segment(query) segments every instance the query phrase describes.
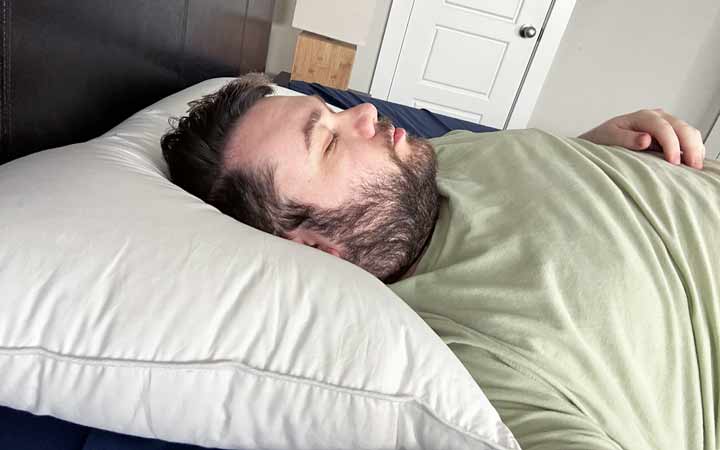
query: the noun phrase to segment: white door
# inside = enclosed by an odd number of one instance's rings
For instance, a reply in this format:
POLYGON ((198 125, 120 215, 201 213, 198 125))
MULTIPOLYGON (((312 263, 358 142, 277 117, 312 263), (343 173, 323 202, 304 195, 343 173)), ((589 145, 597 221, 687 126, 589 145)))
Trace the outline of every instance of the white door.
MULTIPOLYGON (((388 100, 499 128, 505 127, 551 5, 551 0, 394 0, 388 27, 402 25, 403 21, 397 19, 398 15, 408 14, 406 29, 399 46, 395 43, 402 30, 387 29, 377 67, 385 64, 385 71, 394 56, 395 63, 389 83, 388 100)), ((372 94, 383 93, 382 81, 374 81, 372 94)))

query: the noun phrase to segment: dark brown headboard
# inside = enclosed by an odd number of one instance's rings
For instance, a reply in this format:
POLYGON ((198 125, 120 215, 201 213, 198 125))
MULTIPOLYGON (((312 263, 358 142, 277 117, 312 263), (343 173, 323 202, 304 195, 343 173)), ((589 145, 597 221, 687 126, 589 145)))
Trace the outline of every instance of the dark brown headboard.
POLYGON ((264 71, 274 0, 0 0, 0 48, 2 59, 0 74, 0 164, 39 150, 87 140, 103 133, 136 111, 174 92, 208 78, 223 76, 234 76, 251 71, 264 71))

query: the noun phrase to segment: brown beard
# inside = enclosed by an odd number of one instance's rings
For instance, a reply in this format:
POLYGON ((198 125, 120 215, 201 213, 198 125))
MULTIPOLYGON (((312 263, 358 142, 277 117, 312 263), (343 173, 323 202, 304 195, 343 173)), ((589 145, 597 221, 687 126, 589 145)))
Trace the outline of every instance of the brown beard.
POLYGON ((330 209, 310 208, 304 227, 321 233, 342 246, 341 257, 361 267, 387 283, 397 281, 416 261, 429 238, 435 223, 439 206, 439 195, 436 182, 437 163, 432 145, 425 139, 407 136, 407 141, 413 150, 405 160, 401 160, 393 148, 392 125, 384 119, 377 123, 377 132, 387 134, 390 157, 400 173, 384 173, 376 179, 361 186, 352 204, 330 209))

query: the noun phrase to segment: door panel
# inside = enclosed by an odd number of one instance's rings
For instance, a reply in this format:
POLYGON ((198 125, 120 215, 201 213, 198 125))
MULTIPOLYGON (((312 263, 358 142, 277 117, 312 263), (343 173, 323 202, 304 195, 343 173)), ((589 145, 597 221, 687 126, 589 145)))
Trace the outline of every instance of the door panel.
POLYGON ((508 1, 486 0, 447 0, 445 3, 449 6, 453 6, 468 9, 469 11, 496 17, 514 22, 519 12, 522 5, 522 0, 508 1))
POLYGON ((517 0, 513 1, 493 0, 414 0, 404 40, 390 88, 389 100, 408 105, 420 103, 435 105, 434 110, 459 111, 450 115, 461 118, 475 117, 485 125, 503 128, 538 37, 525 39, 518 34, 522 25, 532 24, 539 33, 552 0, 517 0))
POLYGON ((507 43, 485 36, 448 28, 437 25, 423 76, 420 81, 429 86, 438 85, 439 88, 459 89, 487 98, 494 85, 500 65, 507 49, 507 43), (486 59, 482 60, 477 58, 457 58, 456 49, 462 49, 465 53, 485 55, 486 59))

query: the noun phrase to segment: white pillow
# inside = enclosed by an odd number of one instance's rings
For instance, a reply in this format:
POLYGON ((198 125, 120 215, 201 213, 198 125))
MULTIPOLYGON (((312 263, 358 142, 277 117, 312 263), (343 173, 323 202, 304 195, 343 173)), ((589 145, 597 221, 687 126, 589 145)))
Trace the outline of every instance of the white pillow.
POLYGON ((515 449, 519 446, 468 372, 428 326, 385 285, 361 269, 322 252, 254 230, 226 216, 168 181, 158 139, 168 128, 168 117, 184 115, 188 101, 215 90, 231 79, 214 79, 198 84, 146 108, 96 140, 35 154, 0 166, 0 374, 0 404, 116 432, 213 447, 256 449, 515 449))

